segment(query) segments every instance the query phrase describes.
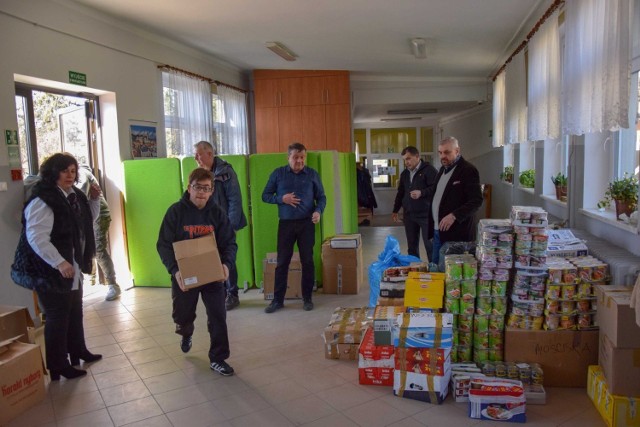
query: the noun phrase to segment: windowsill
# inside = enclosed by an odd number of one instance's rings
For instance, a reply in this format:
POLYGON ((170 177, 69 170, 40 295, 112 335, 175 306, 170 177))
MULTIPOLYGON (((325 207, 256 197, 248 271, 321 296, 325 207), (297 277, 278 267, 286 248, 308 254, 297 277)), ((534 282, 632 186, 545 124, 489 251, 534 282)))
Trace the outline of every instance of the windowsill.
POLYGON ((513 187, 513 183, 502 180, 500 182, 505 185, 510 186, 508 187, 513 187))
POLYGON ((540 195, 541 198, 548 202, 564 208, 566 208, 568 203, 558 200, 555 196, 551 196, 542 194, 543 195, 540 195))
POLYGON ((534 189, 535 188, 518 187, 517 187, 519 190, 529 194, 533 195, 535 194, 534 189))
POLYGON ((597 209, 580 209, 579 212, 586 216, 616 227, 634 234, 638 234, 638 229, 636 225, 627 224, 621 221, 616 219, 615 211, 611 210, 606 210, 602 212, 597 209))

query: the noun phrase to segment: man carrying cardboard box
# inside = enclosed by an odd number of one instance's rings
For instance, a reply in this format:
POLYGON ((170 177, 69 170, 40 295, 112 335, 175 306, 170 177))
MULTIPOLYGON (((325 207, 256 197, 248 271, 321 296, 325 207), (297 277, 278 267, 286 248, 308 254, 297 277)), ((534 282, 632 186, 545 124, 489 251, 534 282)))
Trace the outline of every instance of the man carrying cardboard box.
POLYGON ((199 167, 189 175, 189 187, 179 202, 169 207, 162 223, 157 244, 157 249, 163 263, 171 275, 173 307, 173 319, 176 324, 176 333, 182 336, 180 347, 185 354, 191 349, 198 299, 200 294, 206 308, 210 343, 209 356, 211 369, 225 376, 233 375, 234 371, 226 362, 230 354, 226 319, 225 298, 226 294, 225 282, 228 278, 230 269, 234 265, 237 251, 234 232, 225 213, 214 203, 211 197, 214 190, 212 172, 199 167), (175 253, 173 243, 203 236, 214 233, 223 271, 219 281, 207 283, 192 289, 181 274, 175 253))

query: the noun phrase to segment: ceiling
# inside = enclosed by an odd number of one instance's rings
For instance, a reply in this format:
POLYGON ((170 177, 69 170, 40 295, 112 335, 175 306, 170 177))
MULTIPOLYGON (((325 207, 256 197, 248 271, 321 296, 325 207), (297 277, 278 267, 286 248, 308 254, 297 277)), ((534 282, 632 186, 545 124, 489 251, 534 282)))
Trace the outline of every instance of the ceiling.
MULTIPOLYGON (((489 90, 490 75, 498 69, 509 54, 517 34, 523 30, 526 24, 546 0, 250 0, 221 1, 215 0, 68 0, 73 3, 116 19, 121 24, 177 41, 216 57, 248 73, 254 69, 342 69, 351 71, 351 84, 353 93, 392 90, 410 93, 414 88, 416 96, 386 100, 384 96, 361 102, 354 96, 353 114, 355 123, 404 116, 386 114, 389 109, 437 108, 438 112, 429 116, 440 117, 473 107, 488 98, 486 91, 480 99, 465 99, 461 95, 446 100, 446 96, 430 97, 428 88, 436 86, 484 85, 489 90), (280 41, 299 56, 295 62, 287 62, 264 47, 267 41, 280 41), (409 40, 417 36, 427 41, 427 59, 416 59, 412 53, 409 40)), ((415 113, 404 117, 416 117, 415 113)))

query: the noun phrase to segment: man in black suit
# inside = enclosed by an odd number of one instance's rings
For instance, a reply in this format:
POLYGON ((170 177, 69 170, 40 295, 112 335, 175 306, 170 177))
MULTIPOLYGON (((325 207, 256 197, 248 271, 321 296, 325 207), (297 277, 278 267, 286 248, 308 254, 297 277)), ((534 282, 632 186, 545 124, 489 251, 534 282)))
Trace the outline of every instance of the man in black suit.
POLYGON ((399 219, 397 214, 402 206, 403 212, 403 218, 408 246, 408 254, 419 258, 419 248, 420 234, 422 234, 423 241, 428 259, 432 259, 432 245, 429 239, 431 210, 430 201, 433 195, 435 180, 437 173, 436 169, 429 163, 420 159, 420 154, 416 147, 408 146, 401 151, 406 169, 401 173, 398 189, 393 208, 392 218, 396 223, 399 219))
POLYGON ((440 247, 447 241, 471 241, 474 237, 474 214, 482 204, 483 200, 480 185, 478 170, 461 156, 458 140, 453 137, 447 137, 439 143, 438 152, 442 166, 438 173, 432 201, 432 224, 430 228, 433 238, 433 262, 438 264, 440 247))

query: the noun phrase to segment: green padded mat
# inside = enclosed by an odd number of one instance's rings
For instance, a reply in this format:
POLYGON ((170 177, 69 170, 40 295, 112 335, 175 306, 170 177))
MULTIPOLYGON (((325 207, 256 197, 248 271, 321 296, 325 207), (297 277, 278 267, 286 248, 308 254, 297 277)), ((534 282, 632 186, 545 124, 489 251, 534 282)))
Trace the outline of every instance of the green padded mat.
POLYGON ((306 166, 310 167, 318 172, 321 179, 327 200, 327 205, 321 217, 319 225, 316 225, 315 230, 314 258, 315 280, 318 284, 322 284, 322 270, 321 247, 323 236, 322 230, 324 217, 331 202, 329 194, 327 192, 327 184, 320 171, 321 167, 320 163, 322 158, 326 156, 322 154, 327 152, 312 151, 308 151, 307 155, 306 166))
POLYGON ((357 215, 357 193, 356 170, 355 153, 339 153, 340 165, 340 182, 342 205, 342 229, 343 233, 350 234, 358 232, 357 215))
POLYGON ((182 194, 180 182, 180 165, 178 159, 172 158, 129 160, 123 161, 124 175, 124 201, 128 252, 130 268, 135 286, 145 286, 170 287, 170 276, 161 261, 156 249, 156 244, 161 223, 169 206, 178 201, 182 194))
MULTIPOLYGON (((238 286, 242 289, 245 282, 249 288, 256 284, 253 271, 253 254, 251 234, 251 227, 248 225, 237 233, 236 238, 238 249, 236 260, 236 266, 238 270, 238 286)), ((243 211, 247 217, 249 224, 251 224, 249 216, 249 192, 247 166, 247 157, 243 155, 220 155, 221 158, 231 164, 238 177, 240 187, 242 196, 242 205, 243 211)), ((182 188, 186 190, 188 183, 189 174, 198 166, 194 157, 186 157, 181 160, 182 172, 182 188)))

